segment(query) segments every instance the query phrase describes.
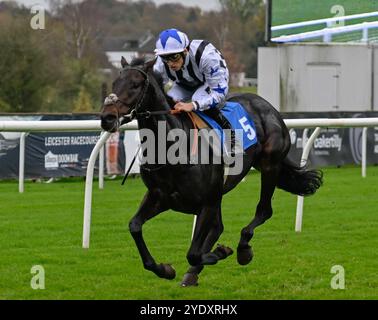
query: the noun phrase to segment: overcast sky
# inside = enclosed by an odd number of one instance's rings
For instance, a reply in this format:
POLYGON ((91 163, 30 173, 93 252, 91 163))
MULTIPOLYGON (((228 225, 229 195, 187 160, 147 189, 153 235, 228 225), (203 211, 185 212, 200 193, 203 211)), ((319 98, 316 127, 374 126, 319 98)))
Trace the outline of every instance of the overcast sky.
MULTIPOLYGON (((163 3, 180 3, 187 6, 197 6, 204 10, 212 10, 217 9, 219 8, 219 4, 218 0, 186 0, 182 1, 178 0, 151 0, 154 2, 158 5, 162 4, 163 3)), ((25 5, 29 7, 37 4, 41 4, 48 7, 48 0, 12 0, 25 5)), ((2 1, 4 0, 0 0, 0 2, 2 1)), ((136 1, 138 0, 134 0, 132 1, 136 1)))

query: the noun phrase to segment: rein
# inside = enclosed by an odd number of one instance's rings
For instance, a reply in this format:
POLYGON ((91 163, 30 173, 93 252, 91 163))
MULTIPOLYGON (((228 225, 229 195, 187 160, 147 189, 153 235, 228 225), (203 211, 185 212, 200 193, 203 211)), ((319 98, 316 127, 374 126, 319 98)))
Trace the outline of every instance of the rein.
POLYGON ((125 115, 124 117, 127 117, 131 119, 129 120, 138 119, 147 119, 151 117, 151 116, 164 115, 170 114, 172 115, 181 113, 181 111, 177 110, 171 110, 153 111, 137 112, 134 108, 129 115, 125 115))

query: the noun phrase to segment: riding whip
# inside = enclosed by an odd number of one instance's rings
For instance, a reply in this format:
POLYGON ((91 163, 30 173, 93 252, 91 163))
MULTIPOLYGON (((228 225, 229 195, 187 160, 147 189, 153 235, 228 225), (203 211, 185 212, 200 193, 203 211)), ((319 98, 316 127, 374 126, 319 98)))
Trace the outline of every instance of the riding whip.
POLYGON ((141 147, 141 145, 140 143, 138 147, 135 155, 126 173, 121 184, 121 185, 125 185, 124 184, 130 172, 132 167, 133 167, 135 161, 141 147))

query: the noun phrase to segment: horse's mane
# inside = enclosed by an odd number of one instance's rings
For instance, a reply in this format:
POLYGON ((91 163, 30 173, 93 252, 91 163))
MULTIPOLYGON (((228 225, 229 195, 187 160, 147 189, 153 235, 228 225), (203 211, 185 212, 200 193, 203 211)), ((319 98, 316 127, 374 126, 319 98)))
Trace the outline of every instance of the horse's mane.
MULTIPOLYGON (((170 97, 166 94, 164 89, 163 78, 161 74, 155 71, 153 71, 152 74, 157 83, 159 87, 163 93, 170 106, 173 107, 175 103, 171 97, 170 97)), ((138 66, 142 66, 148 61, 145 56, 141 56, 143 57, 134 57, 132 61, 130 62, 130 66, 134 66, 134 67, 138 66)))

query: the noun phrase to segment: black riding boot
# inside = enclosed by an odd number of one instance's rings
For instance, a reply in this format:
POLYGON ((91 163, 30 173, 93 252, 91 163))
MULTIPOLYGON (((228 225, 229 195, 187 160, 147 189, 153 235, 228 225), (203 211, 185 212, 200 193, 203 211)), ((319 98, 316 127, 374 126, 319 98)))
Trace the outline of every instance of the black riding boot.
POLYGON ((226 141, 230 141, 230 146, 231 150, 226 150, 230 153, 229 156, 233 158, 235 157, 235 131, 231 126, 231 125, 227 119, 222 113, 219 109, 213 108, 215 109, 209 109, 204 111, 205 114, 212 118, 220 125, 223 130, 226 129, 225 133, 230 132, 231 136, 226 139, 226 141))

